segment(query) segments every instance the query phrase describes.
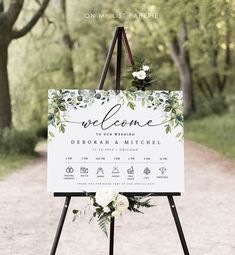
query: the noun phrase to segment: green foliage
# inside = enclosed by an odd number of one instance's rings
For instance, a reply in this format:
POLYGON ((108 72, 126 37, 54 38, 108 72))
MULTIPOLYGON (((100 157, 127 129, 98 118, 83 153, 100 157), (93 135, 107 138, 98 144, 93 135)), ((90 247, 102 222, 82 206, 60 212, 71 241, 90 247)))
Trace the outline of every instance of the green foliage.
POLYGON ((226 97, 222 95, 215 95, 212 99, 208 100, 206 100, 201 96, 203 95, 197 95, 196 97, 197 109, 196 113, 195 113, 188 118, 191 119, 198 119, 210 116, 211 115, 217 114, 220 115, 226 114, 228 111, 233 109, 233 104, 235 107, 235 101, 234 103, 231 99, 231 104, 226 97))
POLYGON ((43 127, 39 127, 36 131, 36 136, 40 139, 47 139, 48 135, 48 133, 47 126, 43 127))
POLYGON ((106 236, 107 237, 108 237, 108 233, 107 229, 108 225, 110 222, 110 218, 105 216, 106 215, 101 215, 103 216, 99 216, 97 222, 98 220, 98 225, 101 230, 106 236))
MULTIPOLYGON (((108 102, 111 96, 118 97, 119 102, 123 105, 127 105, 131 110, 135 110, 136 104, 134 103, 140 101, 143 107, 151 108, 154 110, 161 110, 161 120, 162 122, 157 125, 165 125, 166 129, 166 133, 171 133, 172 129, 179 127, 183 127, 183 102, 182 93, 178 91, 156 91, 146 90, 148 91, 139 90, 131 91, 127 90, 121 91, 117 94, 113 91, 95 90, 49 90, 48 95, 48 126, 53 126, 59 130, 59 132, 65 133, 66 124, 67 120, 66 115, 64 112, 72 108, 76 110, 79 108, 85 108, 91 106, 97 99, 102 106, 106 101, 108 102)), ((56 135, 50 130, 48 135, 52 138, 56 135)), ((176 135, 181 140, 183 134, 181 132, 176 135)))
POLYGON ((235 117, 234 113, 230 113, 222 115, 214 115, 200 119, 193 120, 189 120, 185 122, 185 136, 186 138, 205 145, 208 147, 213 149, 232 159, 235 159, 235 138, 234 134, 235 126, 235 120, 234 122, 235 117))
MULTIPOLYGON (((85 108, 92 104, 96 100, 100 100, 102 106, 106 101, 110 101, 109 96, 114 92, 95 90, 49 90, 48 95, 48 125, 52 125, 59 128, 59 132, 65 133, 66 124, 66 116, 64 116, 64 112, 69 108, 77 109, 78 108, 85 108)), ((54 134, 51 132, 49 132, 49 136, 54 137, 54 134)))
POLYGON ((143 214, 143 212, 139 209, 142 207, 148 208, 153 207, 155 206, 151 204, 151 197, 150 199, 151 194, 149 194, 145 196, 139 196, 129 197, 129 208, 127 208, 131 211, 143 214))
POLYGON ((32 155, 27 154, 12 154, 4 155, 0 153, 0 180, 19 169, 27 163, 28 163, 36 157, 38 156, 36 154, 32 155))
POLYGON ((228 107, 227 103, 226 102, 225 97, 222 95, 218 95, 220 96, 216 95, 218 96, 213 97, 209 103, 211 109, 213 113, 218 114, 220 115, 225 113, 227 111, 228 107))
POLYGON ((28 131, 21 131, 14 129, 2 129, 4 130, 0 130, 0 154, 4 155, 13 154, 33 154, 37 141, 37 139, 35 135, 28 131))

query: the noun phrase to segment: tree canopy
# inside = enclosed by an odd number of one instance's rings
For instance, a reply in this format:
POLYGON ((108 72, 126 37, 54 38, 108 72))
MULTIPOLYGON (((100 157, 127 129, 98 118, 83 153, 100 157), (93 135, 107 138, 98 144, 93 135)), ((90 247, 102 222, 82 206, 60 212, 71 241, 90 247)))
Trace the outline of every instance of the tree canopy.
MULTIPOLYGON (((135 1, 97 1, 93 0, 87 1, 52 0, 45 12, 40 13, 41 17, 31 31, 25 36, 31 23, 35 23, 37 12, 50 1, 25 1, 12 33, 12 39, 22 37, 20 40, 13 40, 9 48, 9 70, 10 92, 12 100, 13 125, 19 128, 35 128, 47 125, 47 88, 96 88, 98 83, 104 62, 115 27, 120 25, 124 25, 134 57, 144 59, 145 63, 150 65, 159 79, 152 89, 184 89, 188 115, 197 114, 201 115, 213 112, 219 112, 223 109, 228 108, 233 100, 232 92, 234 92, 234 55, 235 45, 234 41, 235 7, 235 0, 182 0, 160 1, 147 0, 143 2, 135 1)), ((122 77, 122 87, 125 88, 129 81, 125 77, 129 66, 124 62, 122 77)), ((106 84, 108 88, 113 79, 115 71, 115 66, 113 61, 106 84)), ((0 1, 0 13, 4 3, 5 7, 9 1, 0 1)), ((12 19, 13 24, 16 19, 12 19)))

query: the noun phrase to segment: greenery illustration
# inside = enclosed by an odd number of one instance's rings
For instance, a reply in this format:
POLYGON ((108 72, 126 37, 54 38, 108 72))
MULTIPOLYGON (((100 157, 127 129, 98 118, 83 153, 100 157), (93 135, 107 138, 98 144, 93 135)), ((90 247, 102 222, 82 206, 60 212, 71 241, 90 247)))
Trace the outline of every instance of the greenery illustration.
MULTIPOLYGON (((91 106, 97 99, 102 105, 110 101, 113 96, 118 99, 122 105, 125 105, 135 111, 136 103, 140 101, 143 107, 151 108, 154 110, 161 110, 162 116, 162 124, 164 125, 166 133, 170 133, 175 128, 179 126, 183 126, 183 99, 181 91, 141 91, 143 90, 130 91, 126 90, 117 92, 111 90, 107 91, 101 90, 49 90, 48 95, 48 126, 52 125, 57 128, 60 132, 64 133, 66 128, 66 122, 68 119, 68 112, 73 109, 85 108, 91 106)), ((179 132, 176 136, 180 141, 183 137, 183 133, 179 132)), ((53 133, 49 130, 49 137, 54 137, 53 133)))

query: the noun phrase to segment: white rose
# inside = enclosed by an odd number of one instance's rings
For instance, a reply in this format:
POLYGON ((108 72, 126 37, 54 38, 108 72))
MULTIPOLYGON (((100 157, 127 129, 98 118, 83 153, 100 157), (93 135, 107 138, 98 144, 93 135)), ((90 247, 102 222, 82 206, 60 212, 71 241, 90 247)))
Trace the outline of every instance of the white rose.
POLYGON ((113 201, 117 195, 117 192, 112 189, 107 188, 103 188, 103 189, 98 190, 96 193, 95 197, 96 203, 103 207, 105 207, 113 201))
POLYGON ((117 211, 113 211, 112 214, 113 217, 120 217, 121 216, 121 212, 117 211))
POLYGON ((125 196, 118 194, 115 201, 114 202, 114 206, 115 210, 120 212, 121 213, 128 209, 129 205, 129 202, 126 196, 125 196))
POLYGON ((107 206, 103 208, 103 210, 105 213, 109 213, 110 212, 110 208, 107 206))
POLYGON ((135 77, 137 76, 137 72, 132 72, 132 76, 135 77))
POLYGON ((137 73, 137 78, 140 80, 144 80, 146 77, 146 72, 142 70, 138 72, 137 73))
POLYGON ((143 65, 142 68, 144 71, 149 71, 150 69, 150 67, 146 65, 143 65))

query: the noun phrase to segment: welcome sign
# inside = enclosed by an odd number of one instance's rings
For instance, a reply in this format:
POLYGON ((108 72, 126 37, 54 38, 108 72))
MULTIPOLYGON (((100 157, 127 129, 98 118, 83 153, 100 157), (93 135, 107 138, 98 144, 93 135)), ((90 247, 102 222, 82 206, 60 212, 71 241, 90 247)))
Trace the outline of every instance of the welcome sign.
POLYGON ((102 187, 111 187, 121 192, 182 192, 184 188, 183 126, 183 96, 181 91, 133 91, 75 90, 48 90, 48 132, 49 136, 48 147, 48 192, 95 192, 102 187))

